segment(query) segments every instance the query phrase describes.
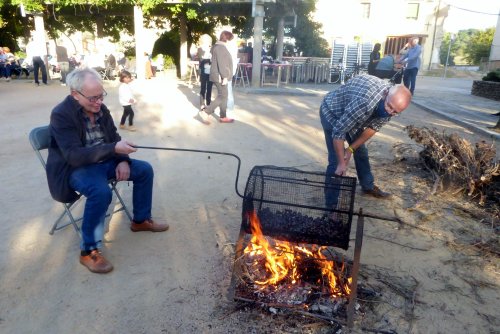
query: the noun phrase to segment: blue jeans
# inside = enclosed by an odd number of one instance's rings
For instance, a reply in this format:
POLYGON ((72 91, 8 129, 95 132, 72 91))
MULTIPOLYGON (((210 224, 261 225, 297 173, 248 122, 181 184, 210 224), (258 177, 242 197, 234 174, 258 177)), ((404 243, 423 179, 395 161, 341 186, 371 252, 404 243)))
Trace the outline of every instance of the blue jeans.
POLYGON ((409 89, 412 95, 414 94, 415 87, 417 74, 418 72, 418 68, 412 68, 408 69, 405 69, 403 78, 403 82, 405 86, 409 89))
MULTIPOLYGON (((118 162, 113 159, 98 163, 89 165, 78 168, 73 171, 70 176, 70 186, 76 191, 86 197, 86 201, 81 229, 82 235, 81 250, 87 251, 100 248, 102 244, 105 216, 112 199, 112 191, 108 184, 108 180, 115 178, 115 169, 118 162)), ((152 197, 152 193, 154 173, 151 165, 144 161, 131 159, 129 181, 133 181, 133 213, 134 221, 139 222, 151 218, 152 197)))
MULTIPOLYGON (((374 180, 369 161, 368 150, 364 144, 357 148, 353 155, 356 170, 359 182, 363 190, 372 190, 374 187, 374 180)), ((320 111, 320 119, 324 132, 325 140, 328 152, 328 165, 326 171, 326 183, 328 186, 328 181, 335 175, 335 171, 337 167, 337 159, 333 143, 332 135, 333 129, 332 125, 325 119, 320 111)), ((327 208, 337 203, 338 192, 330 192, 325 193, 327 208)), ((351 144, 353 140, 347 134, 346 139, 349 144, 351 144)), ((330 189, 327 185, 326 190, 330 189)))

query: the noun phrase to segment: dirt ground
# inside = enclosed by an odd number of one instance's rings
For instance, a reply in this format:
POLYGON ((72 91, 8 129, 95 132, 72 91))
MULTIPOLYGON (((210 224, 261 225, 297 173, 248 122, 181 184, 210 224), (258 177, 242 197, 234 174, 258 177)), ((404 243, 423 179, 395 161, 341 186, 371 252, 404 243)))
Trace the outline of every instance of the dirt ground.
MULTIPOLYGON (((166 233, 131 233, 125 213, 114 214, 105 237, 105 255, 114 264, 114 271, 106 275, 92 274, 78 262, 79 251, 77 234, 70 228, 48 235, 51 225, 61 212, 62 206, 51 199, 43 170, 29 144, 28 133, 34 127, 47 124, 52 107, 65 97, 68 89, 53 82, 47 87, 37 87, 24 80, 0 83, 0 97, 2 101, 0 131, 0 171, 2 223, 0 229, 0 333, 338 333, 335 326, 323 321, 284 311, 273 314, 267 309, 235 303, 228 295, 234 257, 234 247, 240 227, 242 202, 234 190, 237 162, 232 157, 180 152, 140 150, 133 157, 151 162, 155 169, 154 216, 167 218, 172 228, 166 233)), ((361 261, 360 283, 378 292, 381 296, 371 303, 363 302, 352 332, 409 333, 499 333, 499 261, 497 256, 480 248, 492 236, 498 243, 498 228, 482 218, 481 212, 457 195, 440 195, 425 199, 433 184, 415 157, 418 149, 403 130, 406 125, 430 126, 450 132, 458 132, 474 142, 483 139, 467 130, 411 105, 404 115, 395 119, 368 143, 377 185, 395 195, 393 200, 375 200, 356 193, 355 210, 387 216, 398 216, 405 224, 366 218, 361 261)), ((256 165, 287 166, 309 171, 323 171, 326 165, 326 150, 318 115, 321 96, 288 96, 247 94, 236 91, 235 123, 203 125, 196 117, 197 87, 191 88, 166 75, 136 84, 138 103, 136 117, 137 132, 121 132, 122 136, 142 146, 163 146, 232 152, 242 159, 238 190, 242 193, 251 168, 256 165)), ((117 95, 117 83, 106 83, 106 102, 117 121, 121 113, 117 95)), ((119 188, 127 203, 131 203, 131 186, 122 181, 119 188)), ((356 176, 352 166, 349 175, 356 176)), ((347 254, 352 256, 352 246, 347 254)))

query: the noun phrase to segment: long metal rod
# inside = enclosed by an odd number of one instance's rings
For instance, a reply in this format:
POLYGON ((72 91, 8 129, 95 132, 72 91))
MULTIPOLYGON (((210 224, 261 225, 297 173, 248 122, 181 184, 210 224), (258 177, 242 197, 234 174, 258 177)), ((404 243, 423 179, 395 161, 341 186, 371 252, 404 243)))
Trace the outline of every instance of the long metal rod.
MULTIPOLYGON (((143 146, 133 145, 132 147, 139 149, 163 150, 170 151, 177 151, 197 153, 204 153, 222 155, 231 156, 237 159, 238 163, 236 176, 235 183, 235 190, 237 195, 242 198, 246 198, 239 192, 238 188, 239 174, 240 176, 241 159, 237 155, 232 153, 215 151, 203 150, 191 149, 179 148, 163 147, 143 146)), ((365 217, 388 221, 401 222, 401 220, 396 217, 385 217, 372 214, 364 212, 363 215, 365 217)), ((281 203, 275 202, 282 205, 287 203, 281 203)), ((316 209, 320 209, 322 208, 310 207, 316 209)), ((360 215, 357 213, 353 213, 353 215, 360 215)), ((308 206, 304 206, 302 207, 309 208, 308 206)))
POLYGON ((163 150, 170 151, 177 151, 197 153, 204 153, 222 155, 231 156, 237 159, 238 163, 236 176, 235 183, 235 190, 238 196, 242 198, 244 198, 244 196, 238 192, 238 185, 241 163, 241 159, 236 155, 232 153, 205 150, 187 149, 182 148, 160 147, 144 146, 132 145, 132 147, 139 149, 163 150))

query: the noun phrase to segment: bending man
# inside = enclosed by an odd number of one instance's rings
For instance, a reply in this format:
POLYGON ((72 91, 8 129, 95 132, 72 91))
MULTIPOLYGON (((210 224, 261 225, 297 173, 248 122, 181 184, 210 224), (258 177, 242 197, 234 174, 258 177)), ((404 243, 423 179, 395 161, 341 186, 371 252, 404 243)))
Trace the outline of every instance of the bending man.
MULTIPOLYGON (((320 117, 328 151, 328 166, 326 170, 327 178, 337 175, 345 175, 350 158, 354 154, 355 167, 363 193, 379 198, 389 198, 391 195, 383 191, 374 184, 374 179, 369 162, 368 151, 364 143, 376 133, 384 124, 407 108, 411 99, 411 92, 402 85, 391 86, 388 82, 370 75, 362 75, 352 79, 338 89, 327 94, 320 107, 320 117), (345 140, 349 146, 345 148, 345 140)), ((336 204, 335 195, 327 195, 327 206, 336 204)))

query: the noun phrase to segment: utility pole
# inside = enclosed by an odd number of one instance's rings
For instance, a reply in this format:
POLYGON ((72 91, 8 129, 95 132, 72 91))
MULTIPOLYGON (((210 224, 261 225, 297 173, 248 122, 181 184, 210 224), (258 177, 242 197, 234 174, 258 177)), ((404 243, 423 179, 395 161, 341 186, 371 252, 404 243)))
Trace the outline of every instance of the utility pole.
POLYGON ((264 3, 262 0, 253 0, 252 2, 253 8, 252 12, 254 17, 254 37, 253 54, 252 75, 252 79, 251 86, 255 88, 260 87, 261 77, 261 59, 262 45, 263 23, 265 14, 264 3))
POLYGON ((450 36, 450 38, 448 50, 445 64, 445 68, 443 78, 446 78, 447 71, 449 60, 450 53, 451 49, 451 46, 454 41, 455 37, 453 33, 451 33, 450 36))
POLYGON ((438 3, 437 10, 436 8, 435 16, 434 29, 432 42, 430 56, 428 68, 428 70, 431 70, 432 60, 434 52, 434 48, 436 36, 437 28, 437 22, 440 10, 440 8, 441 0, 439 0, 438 3))

